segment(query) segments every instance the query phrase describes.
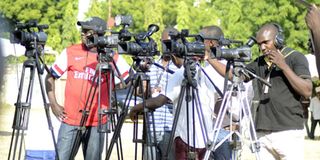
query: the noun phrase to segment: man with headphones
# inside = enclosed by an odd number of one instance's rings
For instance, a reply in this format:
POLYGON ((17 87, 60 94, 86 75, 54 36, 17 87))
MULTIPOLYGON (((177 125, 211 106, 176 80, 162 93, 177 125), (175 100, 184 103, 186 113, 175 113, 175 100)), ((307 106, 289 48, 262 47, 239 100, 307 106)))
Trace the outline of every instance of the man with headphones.
MULTIPOLYGON (((262 55, 250 63, 246 65, 247 69, 268 81, 271 85, 271 88, 259 81, 257 86, 260 96, 260 101, 256 115, 255 124, 257 133, 261 146, 259 154, 261 158, 270 160, 275 159, 303 159, 304 154, 303 149, 304 140, 303 127, 303 109, 300 102, 300 97, 307 97, 311 96, 312 88, 311 78, 307 60, 304 55, 299 52, 285 46, 283 31, 279 24, 271 23, 267 23, 260 28, 256 34, 256 39, 262 55)), ((220 74, 225 75, 225 66, 214 59, 209 59, 208 61, 220 74)), ((251 76, 249 77, 243 77, 246 82, 255 78, 251 76)), ((232 74, 231 72, 228 79, 232 78, 232 74)))

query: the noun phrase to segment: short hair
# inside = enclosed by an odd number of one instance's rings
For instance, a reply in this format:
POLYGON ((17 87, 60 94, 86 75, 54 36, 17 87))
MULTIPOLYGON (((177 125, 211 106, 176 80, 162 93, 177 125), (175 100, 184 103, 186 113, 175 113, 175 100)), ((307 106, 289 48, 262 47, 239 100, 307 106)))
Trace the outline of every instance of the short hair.
POLYGON ((217 39, 224 38, 224 34, 221 28, 215 25, 210 25, 212 26, 206 26, 201 29, 200 34, 203 37, 201 38, 208 39, 217 39))
POLYGON ((179 32, 178 30, 172 27, 168 27, 164 29, 162 33, 161 39, 163 40, 164 39, 170 39, 169 33, 176 34, 180 33, 179 32))

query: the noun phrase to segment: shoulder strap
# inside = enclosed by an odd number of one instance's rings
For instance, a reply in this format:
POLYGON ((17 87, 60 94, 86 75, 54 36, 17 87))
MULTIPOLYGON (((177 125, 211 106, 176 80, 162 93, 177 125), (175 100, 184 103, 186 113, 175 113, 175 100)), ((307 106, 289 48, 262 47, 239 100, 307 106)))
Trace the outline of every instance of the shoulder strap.
POLYGON ((297 51, 291 48, 285 47, 281 50, 281 52, 285 58, 294 52, 295 52, 297 51))

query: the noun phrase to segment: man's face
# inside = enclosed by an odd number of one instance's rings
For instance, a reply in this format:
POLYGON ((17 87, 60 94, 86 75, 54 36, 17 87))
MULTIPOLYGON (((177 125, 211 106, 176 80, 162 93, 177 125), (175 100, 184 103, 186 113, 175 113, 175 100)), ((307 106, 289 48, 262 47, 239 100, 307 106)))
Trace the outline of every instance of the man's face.
POLYGON ((83 44, 86 44, 87 42, 88 37, 90 37, 94 35, 94 31, 93 30, 83 29, 81 31, 81 40, 83 44))
POLYGON ((268 52, 269 54, 271 50, 276 51, 277 49, 274 45, 275 34, 273 30, 269 29, 263 29, 265 30, 260 30, 257 34, 256 41, 257 39, 257 43, 261 51, 264 55, 268 55, 268 52))
POLYGON ((210 58, 211 52, 212 52, 211 49, 215 47, 219 47, 219 42, 216 40, 204 40, 205 48, 205 57, 204 57, 205 59, 210 58))

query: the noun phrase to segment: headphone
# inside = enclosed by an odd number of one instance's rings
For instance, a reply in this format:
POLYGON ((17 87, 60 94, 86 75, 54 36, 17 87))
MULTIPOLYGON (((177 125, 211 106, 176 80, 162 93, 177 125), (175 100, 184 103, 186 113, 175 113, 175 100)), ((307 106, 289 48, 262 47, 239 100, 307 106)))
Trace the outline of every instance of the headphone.
POLYGON ((280 25, 276 23, 273 23, 273 24, 277 29, 277 34, 275 36, 274 42, 274 46, 278 49, 282 49, 284 46, 284 38, 283 31, 280 25))

